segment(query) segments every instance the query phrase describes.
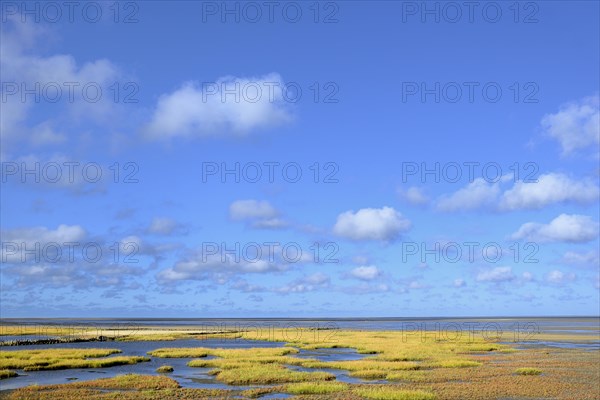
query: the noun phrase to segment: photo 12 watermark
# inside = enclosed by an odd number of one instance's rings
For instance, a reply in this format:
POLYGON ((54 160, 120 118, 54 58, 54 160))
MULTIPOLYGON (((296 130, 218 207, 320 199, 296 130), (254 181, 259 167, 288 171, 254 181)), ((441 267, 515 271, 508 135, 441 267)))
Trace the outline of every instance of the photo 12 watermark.
POLYGON ((273 263, 281 260, 286 263, 311 262, 317 264, 339 263, 339 259, 336 257, 339 252, 340 248, 337 242, 324 242, 326 243, 315 242, 304 246, 297 242, 292 241, 288 242, 271 241, 265 242, 202 242, 200 246, 201 250, 201 259, 204 264, 211 260, 218 259, 223 263, 230 261, 237 263, 244 263, 248 264, 268 262, 273 263))
POLYGON ((449 342, 475 342, 481 340, 488 342, 523 342, 536 340, 536 336, 540 334, 540 329, 538 324, 534 322, 515 322, 508 325, 495 322, 484 322, 465 321, 461 322, 403 322, 401 328, 403 343, 409 342, 409 338, 416 338, 423 343, 444 341, 449 342))
POLYGON ((117 162, 107 165, 96 162, 64 161, 50 161, 46 162, 34 161, 7 161, 1 163, 1 183, 37 184, 55 184, 63 186, 86 184, 94 184, 105 182, 128 184, 136 184, 140 182, 137 176, 140 166, 135 162, 117 162))
POLYGON ((266 161, 258 162, 254 161, 246 162, 222 162, 208 161, 201 164, 201 183, 207 183, 211 182, 228 183, 292 183, 307 182, 329 184, 335 184, 339 183, 339 179, 337 175, 340 169, 338 163, 330 161, 307 163, 301 163, 293 161, 288 162, 272 161, 266 161))
POLYGON ((12 102, 17 101, 23 103, 48 103, 50 104, 64 102, 70 104, 80 101, 87 103, 95 104, 101 102, 102 100, 115 103, 131 104, 135 104, 139 102, 138 96, 140 88, 136 81, 127 81, 123 82, 117 81, 105 83, 90 81, 67 81, 29 82, 3 81, 1 85, 1 99, 2 103, 12 102))
POLYGON ((503 165, 494 161, 487 162, 471 161, 457 162, 453 161, 449 162, 420 162, 409 161, 402 162, 400 167, 402 183, 414 182, 427 183, 427 182, 438 183, 442 182, 449 183, 455 183, 463 181, 471 183, 478 179, 482 179, 491 184, 496 183, 502 180, 510 180, 514 183, 520 181, 527 183, 537 183, 538 179, 539 165, 535 162, 515 162, 509 165, 503 165))
POLYGON ((327 81, 323 82, 315 81, 304 83, 293 81, 284 82, 280 81, 254 80, 220 80, 216 82, 201 82, 202 103, 216 102, 225 103, 257 103, 261 102, 270 103, 280 102, 294 104, 304 100, 312 101, 313 103, 334 104, 339 103, 340 85, 334 81, 327 81))
POLYGON ((222 23, 245 23, 249 24, 262 23, 287 23, 294 24, 302 22, 308 22, 318 24, 337 24, 340 20, 340 3, 332 1, 259 1, 201 1, 201 23, 217 22, 222 23))
POLYGON ((510 261, 516 263, 534 264, 539 263, 539 259, 535 257, 539 252, 539 244, 534 242, 514 242, 504 246, 497 242, 492 241, 484 242, 473 241, 457 242, 453 241, 428 243, 424 242, 417 242, 403 241, 400 246, 401 250, 401 259, 403 263, 411 261, 418 261, 424 264, 431 262, 440 263, 471 263, 482 262, 496 264, 494 263, 510 261))
POLYGON ((95 264, 103 261, 109 261, 115 264, 136 264, 140 261, 137 257, 141 246, 135 241, 113 242, 103 243, 92 241, 47 242, 33 241, 21 241, 2 241, 0 250, 2 263, 16 264, 21 263, 49 264, 83 262, 95 264))
POLYGON ((493 104, 501 102, 502 100, 515 103, 532 104, 539 103, 539 96, 540 88, 537 82, 532 81, 522 82, 513 82, 509 84, 504 84, 493 81, 480 82, 482 81, 449 81, 445 82, 435 81, 403 81, 401 84, 401 99, 402 103, 471 103, 484 103, 493 104))
POLYGON ((401 1, 401 23, 446 23, 450 24, 465 23, 473 24, 478 23, 495 24, 505 21, 509 21, 516 24, 536 24, 540 22, 539 18, 540 6, 538 2, 528 1, 504 1, 500 2, 492 1, 401 1))
POLYGON ((1 3, 2 24, 12 19, 24 23, 30 22, 39 23, 76 23, 80 22, 94 24, 104 21, 126 24, 139 23, 140 2, 134 1, 16 1, 4 1, 1 3))

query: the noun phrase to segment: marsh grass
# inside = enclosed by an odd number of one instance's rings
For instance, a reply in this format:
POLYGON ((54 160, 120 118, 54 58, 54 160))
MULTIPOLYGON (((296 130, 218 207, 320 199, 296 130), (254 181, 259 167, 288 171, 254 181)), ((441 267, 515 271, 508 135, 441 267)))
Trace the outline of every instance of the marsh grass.
POLYGON ((350 372, 350 376, 363 379, 385 379, 388 373, 386 371, 380 370, 357 370, 359 371, 354 371, 350 372))
POLYGON ((18 376, 19 375, 15 372, 11 370, 7 369, 1 369, 0 372, 0 379, 5 379, 18 376))
POLYGON ((349 385, 344 383, 338 382, 313 382, 309 383, 296 383, 287 385, 285 389, 287 393, 299 395, 324 395, 344 391, 348 389, 349 385))
POLYGON ((157 368, 156 372, 161 373, 170 373, 174 371, 174 369, 172 366, 166 365, 164 365, 157 368))
POLYGON ((425 371, 395 371, 387 374, 386 379, 390 381, 396 381, 417 382, 421 382, 427 380, 427 375, 425 371))
POLYGON ((481 365, 482 365, 482 363, 470 360, 442 360, 431 365, 435 367, 450 368, 462 368, 477 367, 481 365))
POLYGON ((417 333, 407 335, 399 331, 315 331, 294 329, 285 331, 271 330, 268 337, 260 337, 253 333, 231 333, 205 337, 217 337, 245 340, 265 340, 285 343, 283 347, 250 349, 178 348, 158 349, 148 354, 158 357, 190 357, 188 365, 212 369, 208 372, 221 382, 236 385, 277 385, 240 391, 192 389, 165 387, 168 383, 155 382, 157 389, 147 388, 136 391, 126 388, 102 389, 98 386, 69 386, 42 391, 27 388, 14 391, 9 399, 63 400, 132 399, 171 400, 175 399, 226 398, 239 394, 254 398, 270 393, 274 394, 286 392, 304 398, 429 400, 435 398, 447 400, 476 400, 492 398, 544 398, 594 400, 600 399, 600 391, 597 384, 597 356, 588 351, 572 349, 530 349, 516 350, 506 345, 481 339, 468 340, 467 336, 453 340, 424 339, 417 333), (297 356, 300 349, 351 348, 368 357, 351 361, 323 361, 297 356), (390 380, 388 384, 350 384, 346 387, 334 380, 334 376, 318 369, 330 369, 347 370, 356 377, 390 380), (520 375, 515 371, 524 365, 541 366, 552 373, 543 373, 537 378, 520 375), (295 371, 285 365, 293 365, 314 369, 314 372, 295 371), (334 386, 337 392, 318 393, 334 386), (532 379, 536 380, 537 385, 526 384, 532 379))
POLYGON ((269 384, 303 382, 310 382, 336 379, 334 375, 324 372, 305 372, 293 371, 280 365, 266 364, 264 365, 252 366, 223 370, 216 370, 216 378, 220 381, 232 385, 269 384))
POLYGON ((355 389, 355 392, 363 398, 375 400, 435 400, 436 396, 432 393, 419 390, 407 390, 394 387, 389 387, 377 386, 375 387, 361 388, 355 389))
POLYGON ((542 370, 538 369, 539 368, 527 367, 523 367, 515 370, 515 373, 519 375, 538 375, 542 374, 542 370))
POLYGON ((25 350, 7 351, 0 351, 0 369, 22 369, 26 371, 53 370, 80 368, 101 368, 119 365, 134 364, 140 362, 149 361, 149 358, 137 356, 105 357, 114 354, 122 352, 117 349, 75 349, 57 348, 55 349, 25 350))
POLYGON ((231 398, 231 391, 219 389, 197 389, 181 388, 175 380, 164 376, 157 376, 128 374, 96 380, 55 385, 35 385, 15 390, 1 397, 8 400, 115 400, 193 400, 202 398, 215 399, 231 398))

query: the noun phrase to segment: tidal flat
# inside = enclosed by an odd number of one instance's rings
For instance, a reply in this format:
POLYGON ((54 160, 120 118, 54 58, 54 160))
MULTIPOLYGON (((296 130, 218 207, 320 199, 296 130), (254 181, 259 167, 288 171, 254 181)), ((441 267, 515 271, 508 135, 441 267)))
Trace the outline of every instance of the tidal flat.
MULTIPOLYGON (((600 399, 600 355, 598 330, 588 327, 571 332, 560 329, 536 333, 518 341, 506 335, 459 334, 455 331, 423 331, 416 329, 392 330, 366 330, 329 327, 322 329, 308 327, 207 329, 199 326, 163 326, 119 327, 117 336, 112 328, 81 330, 77 341, 54 344, 36 344, 0 346, 0 398, 9 399, 115 399, 278 398, 341 399, 600 399)), ((3 325, 2 332, 8 338, 31 337, 37 333, 20 326, 3 325)))

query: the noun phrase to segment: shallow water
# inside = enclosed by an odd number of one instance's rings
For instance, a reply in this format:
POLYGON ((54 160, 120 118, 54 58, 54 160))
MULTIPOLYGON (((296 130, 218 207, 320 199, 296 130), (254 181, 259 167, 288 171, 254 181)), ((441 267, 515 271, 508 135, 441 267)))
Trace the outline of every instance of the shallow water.
MULTIPOLYGON (((184 388, 238 389, 242 390, 251 388, 264 387, 264 385, 240 386, 227 385, 216 380, 214 376, 207 374, 213 368, 199 368, 186 366, 192 358, 161 358, 148 356, 152 361, 129 365, 88 369, 73 369, 50 371, 35 371, 25 372, 17 369, 18 377, 8 379, 0 381, 0 390, 7 390, 36 384, 41 385, 56 384, 112 377, 123 374, 130 373, 153 375, 160 375, 155 370, 162 365, 169 365, 174 368, 174 372, 166 375, 176 380, 184 388)), ((19 350, 53 348, 116 348, 122 350, 121 356, 146 355, 147 352, 160 348, 169 347, 245 348, 258 347, 265 347, 270 348, 283 347, 283 342, 249 341, 241 339, 203 339, 196 340, 117 342, 70 343, 54 345, 4 346, 1 350, 19 350)), ((342 361, 362 359, 364 355, 357 353, 354 349, 342 348, 333 349, 302 350, 294 356, 305 358, 314 358, 320 361, 342 361)), ((338 376, 340 381, 358 383, 363 381, 347 376, 347 371, 337 370, 326 370, 338 376)), ((215 358, 210 356, 205 359, 215 358)))

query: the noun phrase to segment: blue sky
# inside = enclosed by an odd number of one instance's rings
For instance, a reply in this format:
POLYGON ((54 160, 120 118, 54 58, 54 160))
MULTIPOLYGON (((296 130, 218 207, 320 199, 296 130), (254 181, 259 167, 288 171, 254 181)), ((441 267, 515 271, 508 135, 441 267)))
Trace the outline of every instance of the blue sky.
POLYGON ((249 3, 140 1, 136 2, 80 2, 71 10, 62 3, 2 3, 1 69, 2 253, 0 310, 2 317, 52 316, 125 317, 279 317, 545 315, 599 315, 599 112, 600 24, 598 2, 475 2, 472 9, 454 2, 309 2, 249 3))

